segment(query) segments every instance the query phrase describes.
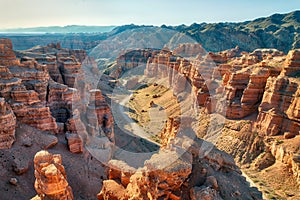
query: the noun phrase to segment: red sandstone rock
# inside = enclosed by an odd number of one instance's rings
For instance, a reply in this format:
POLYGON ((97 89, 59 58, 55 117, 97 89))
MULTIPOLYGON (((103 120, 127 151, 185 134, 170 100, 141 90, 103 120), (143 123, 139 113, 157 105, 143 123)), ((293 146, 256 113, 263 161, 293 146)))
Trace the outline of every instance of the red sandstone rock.
POLYGON ((112 76, 116 78, 120 78, 123 74, 124 72, 140 65, 145 65, 145 63, 147 63, 148 58, 153 54, 153 50, 149 49, 144 50, 142 49, 138 50, 134 50, 122 53, 118 56, 117 61, 116 68, 112 73, 111 71, 112 76))
MULTIPOLYGON (((23 123, 26 123, 35 127, 42 130, 49 130, 56 131, 57 128, 55 120, 51 115, 49 108, 45 106, 46 96, 49 77, 47 70, 44 66, 39 65, 35 60, 29 59, 25 59, 21 62, 23 63, 17 62, 12 65, 8 64, 6 65, 10 67, 4 67, 6 66, 0 68, 0 95, 5 98, 6 101, 9 101, 14 113, 19 121, 23 123)), ((15 59, 15 56, 12 50, 12 45, 6 40, 0 40, 1 44, 5 45, 5 51, 11 52, 7 59, 15 59)), ((6 59, 5 56, 0 59, 6 59)))
POLYGON ((69 149, 72 153, 82 153, 83 151, 83 140, 81 138, 78 134, 70 133, 66 133, 66 138, 68 143, 69 149))
POLYGON ((111 180, 105 180, 103 183, 101 194, 100 192, 98 195, 97 194, 98 200, 127 200, 128 198, 126 194, 126 191, 124 187, 116 182, 117 181, 111 180))
POLYGON ((16 122, 16 118, 12 110, 9 105, 5 102, 4 98, 0 98, 0 128, 1 126, 0 133, 0 149, 2 149, 11 148, 11 147, 15 140, 15 132, 16 122))
POLYGON ((130 166, 126 163, 122 161, 116 160, 110 160, 108 163, 109 171, 109 175, 108 173, 109 179, 116 180, 120 180, 122 185, 126 188, 127 186, 130 182, 130 178, 136 171, 136 169, 130 166))
POLYGON ((266 87, 266 91, 263 97, 262 102, 259 108, 259 114, 257 118, 256 126, 259 131, 263 134, 270 135, 275 135, 282 134, 285 132, 289 132, 293 134, 298 135, 300 130, 300 120, 299 116, 300 110, 300 99, 296 96, 299 92, 299 80, 290 78, 279 76, 281 77, 275 78, 269 78, 266 87))
POLYGON ((101 91, 97 89, 95 89, 90 91, 90 99, 89 104, 87 108, 87 117, 90 128, 90 132, 93 136, 93 133, 98 134, 100 129, 100 135, 105 134, 101 136, 106 136, 112 142, 114 142, 113 120, 113 118, 110 109, 103 96, 102 95, 101 91))
POLYGON ((46 199, 65 200, 72 200, 74 199, 71 187, 68 184, 66 175, 64 167, 62 164, 62 157, 58 154, 53 155, 45 151, 40 151, 35 155, 34 160, 35 175, 36 179, 35 184, 35 188, 39 196, 34 198, 46 199))
POLYGON ((12 49, 13 49, 12 43, 11 40, 7 39, 0 39, 0 65, 9 66, 19 65, 19 61, 17 60, 15 55, 12 49))
POLYGON ((284 69, 281 74, 285 76, 294 76, 299 77, 300 65, 300 50, 296 49, 298 50, 291 50, 288 54, 286 58, 286 63, 285 61, 284 69))

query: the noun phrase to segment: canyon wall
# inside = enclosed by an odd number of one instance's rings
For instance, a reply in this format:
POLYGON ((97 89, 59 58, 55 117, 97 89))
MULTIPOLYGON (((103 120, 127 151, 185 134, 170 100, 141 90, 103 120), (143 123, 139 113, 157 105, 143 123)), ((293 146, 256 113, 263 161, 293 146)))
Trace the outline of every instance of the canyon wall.
POLYGON ((257 130, 268 135, 276 135, 290 132, 295 135, 299 135, 299 109, 298 84, 299 80, 297 77, 299 72, 298 57, 298 50, 293 50, 286 57, 282 52, 272 49, 267 49, 257 50, 251 53, 239 52, 237 48, 232 50, 218 53, 209 53, 205 55, 199 56, 195 59, 190 59, 182 58, 164 50, 151 56, 148 61, 145 71, 145 76, 161 79, 165 78, 168 83, 173 89, 176 95, 182 92, 189 92, 191 87, 197 104, 202 107, 205 106, 208 113, 215 112, 223 114, 230 119, 241 119, 253 114, 258 113, 256 124, 257 130))
POLYGON ((10 148, 15 139, 14 132, 16 126, 16 122, 30 125, 42 131, 50 131, 55 134, 58 133, 66 133, 66 137, 70 151, 74 153, 83 153, 84 144, 88 141, 88 136, 92 137, 99 134, 103 137, 108 137, 111 142, 114 142, 113 119, 109 108, 100 91, 90 91, 91 85, 85 81, 85 74, 81 63, 87 59, 89 62, 93 62, 92 58, 87 58, 87 53, 83 50, 73 50, 62 48, 60 44, 50 44, 46 46, 39 46, 23 51, 14 52, 10 39, 0 39, 0 49, 1 53, 0 60, 0 86, 1 108, 2 112, 1 121, 5 128, 1 132, 1 148, 10 148), (89 125, 82 124, 81 118, 87 117, 89 125), (96 113, 95 117, 92 113, 96 113), (93 122, 97 119, 97 123, 93 122))

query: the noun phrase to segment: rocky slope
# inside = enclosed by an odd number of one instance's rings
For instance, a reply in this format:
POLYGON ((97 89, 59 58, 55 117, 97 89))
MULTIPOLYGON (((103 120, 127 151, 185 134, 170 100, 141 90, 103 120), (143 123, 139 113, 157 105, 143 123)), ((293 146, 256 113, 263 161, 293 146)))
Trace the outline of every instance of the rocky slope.
POLYGON ((183 25, 174 27, 164 26, 164 27, 184 33, 192 37, 208 51, 221 51, 232 48, 238 45, 241 49, 249 52, 259 48, 275 48, 286 53, 292 49, 299 48, 299 33, 300 11, 295 11, 287 14, 275 14, 268 17, 255 19, 256 20, 237 23, 219 23, 209 24, 205 23, 197 24, 195 23, 190 26, 183 25))

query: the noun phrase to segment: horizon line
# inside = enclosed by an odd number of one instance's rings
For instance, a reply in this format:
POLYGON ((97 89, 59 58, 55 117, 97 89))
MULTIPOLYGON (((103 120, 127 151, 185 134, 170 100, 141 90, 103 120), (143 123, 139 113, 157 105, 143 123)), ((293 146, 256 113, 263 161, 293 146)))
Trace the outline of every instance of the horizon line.
POLYGON ((52 27, 65 28, 69 26, 78 26, 97 27, 117 27, 129 25, 144 26, 155 26, 160 27, 165 25, 166 26, 182 26, 180 25, 190 26, 194 24, 200 24, 207 23, 205 24, 224 23, 239 23, 256 20, 256 19, 260 19, 270 17, 277 14, 283 15, 295 12, 300 12, 300 10, 296 9, 298 10, 293 10, 289 12, 279 13, 281 12, 277 12, 265 16, 255 17, 251 19, 238 20, 234 21, 220 21, 222 20, 214 21, 208 21, 198 22, 194 21, 194 22, 188 24, 188 23, 168 24, 164 23, 156 24, 142 24, 130 22, 126 24, 119 24, 111 25, 113 24, 107 25, 103 25, 97 24, 99 25, 91 24, 75 24, 55 25, 42 25, 26 27, 9 27, 1 28, 0 26, 0 30, 4 30, 21 29, 41 28, 48 28, 52 27))

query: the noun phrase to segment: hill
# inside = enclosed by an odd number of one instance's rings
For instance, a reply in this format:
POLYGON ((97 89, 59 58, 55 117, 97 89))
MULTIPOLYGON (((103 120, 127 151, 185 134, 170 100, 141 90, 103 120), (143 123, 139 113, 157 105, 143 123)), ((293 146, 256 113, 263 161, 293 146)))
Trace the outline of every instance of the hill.
POLYGON ((42 27, 22 28, 4 29, 0 29, 0 32, 11 33, 83 33, 108 32, 112 31, 115 27, 116 26, 91 26, 73 25, 69 25, 67 26, 54 26, 42 27))

